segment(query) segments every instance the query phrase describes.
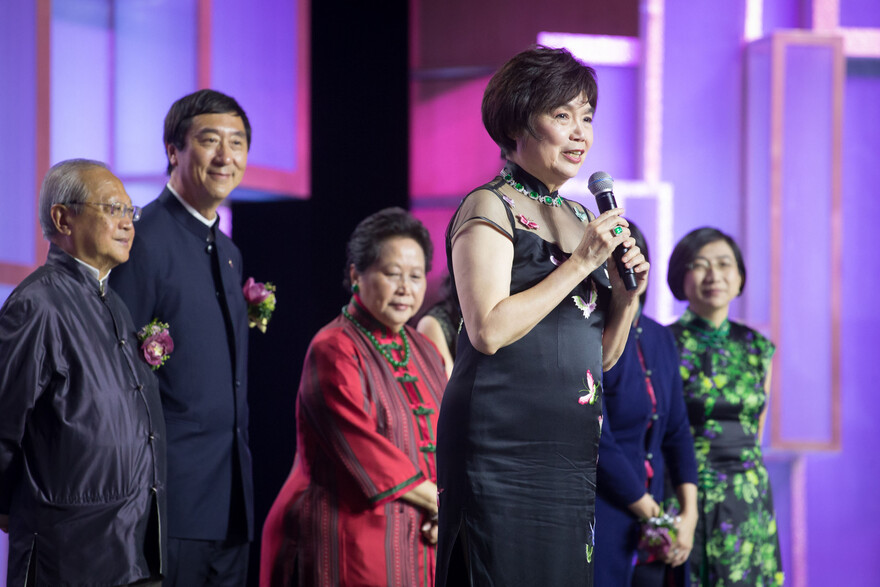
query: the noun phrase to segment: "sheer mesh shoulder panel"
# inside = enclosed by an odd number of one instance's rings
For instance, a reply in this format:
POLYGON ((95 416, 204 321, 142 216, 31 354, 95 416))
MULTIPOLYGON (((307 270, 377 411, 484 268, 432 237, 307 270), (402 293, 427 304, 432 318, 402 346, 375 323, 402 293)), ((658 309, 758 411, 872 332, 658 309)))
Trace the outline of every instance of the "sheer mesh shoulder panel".
POLYGON ((481 188, 469 194, 465 199, 449 225, 448 235, 453 242, 461 228, 473 222, 481 222, 494 228, 509 239, 513 240, 512 217, 503 200, 493 190, 486 188, 481 188))

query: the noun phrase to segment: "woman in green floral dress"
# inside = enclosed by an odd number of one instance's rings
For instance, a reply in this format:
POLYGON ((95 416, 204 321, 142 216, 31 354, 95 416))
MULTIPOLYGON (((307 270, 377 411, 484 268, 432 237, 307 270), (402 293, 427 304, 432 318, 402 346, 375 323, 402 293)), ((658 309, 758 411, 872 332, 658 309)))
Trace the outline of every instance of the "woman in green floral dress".
POLYGON ((684 393, 695 444, 699 476, 699 519, 689 560, 692 585, 719 587, 744 586, 778 586, 784 583, 771 489, 760 446, 766 403, 770 390, 771 361, 775 345, 755 330, 728 319, 729 305, 740 294, 745 283, 746 271, 739 248, 729 236, 713 228, 700 228, 689 233, 676 246, 669 262, 668 283, 676 299, 689 301, 688 311, 671 327, 679 349, 684 393))

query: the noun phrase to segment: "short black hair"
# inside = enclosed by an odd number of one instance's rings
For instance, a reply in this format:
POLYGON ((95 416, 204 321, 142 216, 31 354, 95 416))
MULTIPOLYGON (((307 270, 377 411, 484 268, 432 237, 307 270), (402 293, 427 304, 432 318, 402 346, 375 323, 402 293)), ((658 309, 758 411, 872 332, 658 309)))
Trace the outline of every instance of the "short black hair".
POLYGON ((682 301, 686 300, 684 289, 684 277, 690 269, 690 265, 695 259, 700 250, 706 245, 719 241, 724 241, 729 245, 734 254, 741 279, 741 287, 737 295, 741 295, 746 282, 746 269, 741 251, 734 239, 720 230, 710 227, 701 227, 690 232, 677 243, 669 259, 667 282, 675 298, 682 301))
MULTIPOLYGON (((175 101, 165 117, 163 138, 167 156, 167 145, 172 144, 179 150, 183 150, 185 146, 186 135, 190 128, 194 117, 203 114, 218 114, 233 113, 241 118, 245 129, 248 151, 251 144, 251 127, 245 112, 235 99, 220 92, 209 89, 203 89, 187 95, 175 101)), ((173 168, 169 159, 166 172, 170 175, 173 168)))
POLYGON ((524 130, 539 139, 534 124, 536 118, 584 94, 595 111, 597 105, 598 93, 595 70, 579 61, 567 50, 536 45, 510 59, 490 80, 485 90, 482 103, 482 117, 484 126, 505 157, 516 150, 516 139, 524 130))
POLYGON ((425 256, 425 266, 426 272, 430 271, 433 252, 433 246, 429 232, 421 222, 404 209, 397 207, 390 207, 370 215, 358 224, 347 243, 347 259, 344 271, 343 286, 348 290, 351 286, 349 268, 353 265, 358 272, 363 273, 378 260, 382 245, 386 240, 397 237, 412 238, 420 245, 425 256))

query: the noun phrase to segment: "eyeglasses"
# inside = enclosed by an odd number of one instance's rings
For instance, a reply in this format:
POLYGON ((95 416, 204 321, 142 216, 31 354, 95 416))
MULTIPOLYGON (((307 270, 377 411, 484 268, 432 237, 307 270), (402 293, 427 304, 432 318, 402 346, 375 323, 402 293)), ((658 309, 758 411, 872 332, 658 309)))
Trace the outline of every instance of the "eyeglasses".
POLYGON ((697 273, 706 274, 710 269, 719 273, 727 273, 735 269, 738 269, 736 262, 732 259, 724 257, 712 262, 703 258, 696 259, 687 265, 688 270, 697 273))
POLYGON ((141 215, 141 208, 137 206, 126 206, 120 202, 108 203, 89 202, 82 202, 68 203, 67 206, 85 205, 91 205, 109 208, 109 215, 113 218, 119 218, 128 217, 134 222, 138 221, 141 215))

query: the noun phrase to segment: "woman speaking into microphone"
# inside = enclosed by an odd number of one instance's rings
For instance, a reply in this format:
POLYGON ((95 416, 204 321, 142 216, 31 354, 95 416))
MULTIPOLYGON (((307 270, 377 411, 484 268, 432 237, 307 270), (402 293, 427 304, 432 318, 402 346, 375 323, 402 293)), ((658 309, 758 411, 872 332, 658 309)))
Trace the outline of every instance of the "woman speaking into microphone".
POLYGON ((623 349, 646 280, 648 264, 632 239, 619 207, 595 217, 578 204, 559 197, 557 190, 578 173, 593 142, 592 122, 598 97, 594 71, 575 59, 567 50, 538 47, 517 54, 494 75, 485 90, 482 107, 483 123, 505 158, 497 178, 467 194, 447 228, 447 260, 463 315, 455 365, 444 396, 438 426, 438 473, 440 520, 436 585, 592 585, 593 541, 596 468, 601 420, 601 373, 615 364, 623 349), (630 248, 620 261, 636 273, 637 289, 626 291, 616 271, 606 272, 604 264, 618 245, 630 248))

